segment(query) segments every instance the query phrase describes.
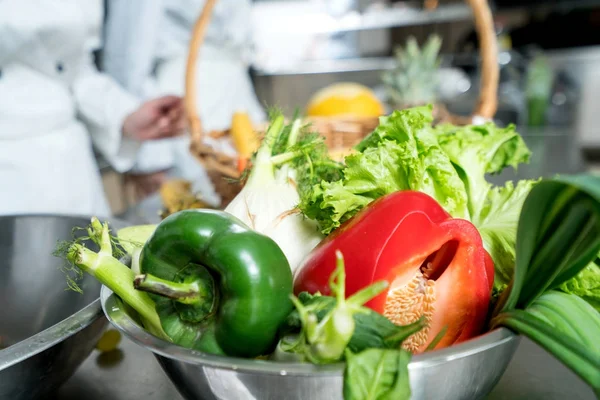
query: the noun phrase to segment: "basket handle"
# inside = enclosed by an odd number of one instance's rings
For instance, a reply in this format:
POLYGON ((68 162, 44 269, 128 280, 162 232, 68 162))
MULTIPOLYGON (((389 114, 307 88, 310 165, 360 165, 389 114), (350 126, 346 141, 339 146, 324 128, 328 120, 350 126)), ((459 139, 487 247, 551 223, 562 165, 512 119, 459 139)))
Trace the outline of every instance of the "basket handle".
POLYGON ((478 38, 480 49, 480 57, 482 60, 482 72, 480 84, 480 90, 478 103, 474 109, 472 117, 478 116, 488 119, 493 118, 497 110, 498 98, 499 70, 498 59, 498 47, 491 9, 487 0, 465 0, 471 6, 474 16, 475 27, 478 38))
POLYGON ((217 0, 206 0, 201 13, 199 17, 196 21, 193 28, 190 41, 186 68, 184 105, 188 120, 192 143, 193 144, 201 145, 203 132, 200 118, 197 111, 196 80, 196 63, 200 48, 204 40, 206 31, 212 15, 213 10, 217 0))
MULTIPOLYGON (((470 6, 473 12, 476 31, 479 40, 482 63, 482 71, 478 104, 475 108, 470 119, 477 116, 489 119, 493 118, 497 110, 498 99, 499 69, 497 57, 498 49, 497 40, 494 28, 492 13, 487 0, 465 0, 470 6)), ((185 86, 185 107, 188 119, 192 142, 192 146, 202 147, 202 137, 203 133, 201 121, 197 111, 196 90, 196 63, 200 47, 204 40, 207 27, 217 0, 206 0, 202 11, 193 28, 190 42, 186 69, 185 86)), ((465 118, 456 117, 461 121, 465 118)))

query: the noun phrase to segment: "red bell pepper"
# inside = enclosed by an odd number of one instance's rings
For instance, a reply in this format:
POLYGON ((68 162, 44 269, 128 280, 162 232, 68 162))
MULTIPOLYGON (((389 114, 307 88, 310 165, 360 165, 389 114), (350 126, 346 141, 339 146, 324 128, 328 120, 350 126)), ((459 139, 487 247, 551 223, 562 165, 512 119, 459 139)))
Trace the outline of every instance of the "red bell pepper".
POLYGON ((323 240, 310 254, 296 273, 294 284, 295 294, 305 291, 329 295, 329 278, 336 265, 336 250, 340 250, 345 257, 346 281, 346 296, 350 296, 361 289, 377 281, 384 280, 389 283, 388 289, 368 302, 366 306, 384 315, 396 324, 408 324, 425 315, 427 327, 409 338, 404 345, 406 349, 416 353, 423 351, 442 330, 446 329, 444 335, 434 348, 442 348, 468 339, 480 333, 486 320, 493 281, 494 268, 492 260, 483 247, 481 236, 473 224, 466 220, 454 219, 431 197, 421 192, 411 191, 401 191, 379 198, 323 240))

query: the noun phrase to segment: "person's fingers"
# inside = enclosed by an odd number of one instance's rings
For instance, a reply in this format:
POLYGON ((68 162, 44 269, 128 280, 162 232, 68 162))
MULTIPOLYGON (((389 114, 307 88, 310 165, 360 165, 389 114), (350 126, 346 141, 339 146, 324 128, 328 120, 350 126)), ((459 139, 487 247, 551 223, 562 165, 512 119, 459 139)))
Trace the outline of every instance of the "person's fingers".
POLYGON ((154 104, 153 105, 157 106, 162 109, 165 109, 170 108, 176 106, 182 102, 180 97, 172 95, 167 95, 165 96, 159 97, 150 101, 154 104))
POLYGON ((170 109, 168 115, 169 119, 174 123, 176 123, 184 118, 184 109, 183 107, 175 106, 170 109))
POLYGON ((160 118, 157 123, 157 127, 159 131, 166 129, 168 129, 171 124, 171 120, 166 116, 164 116, 160 118))
POLYGON ((152 99, 145 103, 145 107, 152 119, 160 118, 165 116, 169 117, 169 116, 173 109, 179 108, 181 103, 182 103, 180 98, 176 96, 164 96, 158 98, 152 99))
POLYGON ((184 119, 182 119, 178 121, 177 122, 175 125, 175 130, 178 131, 184 131, 187 127, 187 121, 184 119))

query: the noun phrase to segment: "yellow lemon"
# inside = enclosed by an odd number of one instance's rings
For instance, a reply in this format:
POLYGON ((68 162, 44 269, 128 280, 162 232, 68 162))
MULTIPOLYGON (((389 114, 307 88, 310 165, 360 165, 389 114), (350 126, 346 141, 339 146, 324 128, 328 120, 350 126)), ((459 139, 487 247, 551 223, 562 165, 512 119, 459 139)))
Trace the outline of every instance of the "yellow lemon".
POLYGON ((367 117, 377 117, 383 115, 385 112, 384 106, 369 88, 363 85, 355 83, 343 82, 328 86, 316 92, 308 102, 307 111, 307 116, 344 116, 367 117))

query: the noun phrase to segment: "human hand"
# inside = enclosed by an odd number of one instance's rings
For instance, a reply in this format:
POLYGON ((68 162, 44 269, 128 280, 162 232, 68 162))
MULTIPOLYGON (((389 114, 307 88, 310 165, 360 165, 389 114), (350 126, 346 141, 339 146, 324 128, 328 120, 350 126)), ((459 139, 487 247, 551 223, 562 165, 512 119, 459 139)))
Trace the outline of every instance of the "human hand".
POLYGON ((149 196, 158 191, 167 180, 167 175, 166 171, 160 171, 156 172, 143 174, 127 174, 125 178, 126 183, 132 186, 135 196, 139 201, 149 196))
POLYGON ((186 125, 183 101, 180 97, 174 96, 164 96, 144 102, 137 110, 127 116, 123 124, 123 134, 128 137, 141 141, 160 139, 176 136, 182 133, 186 125))

